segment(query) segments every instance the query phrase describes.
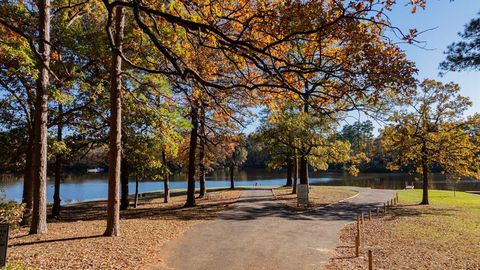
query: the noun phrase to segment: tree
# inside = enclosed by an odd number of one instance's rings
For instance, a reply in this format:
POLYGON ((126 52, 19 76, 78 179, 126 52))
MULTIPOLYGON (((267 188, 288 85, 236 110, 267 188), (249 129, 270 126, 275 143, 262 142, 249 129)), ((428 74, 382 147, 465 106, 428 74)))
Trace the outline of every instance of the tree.
POLYGON ((203 198, 206 194, 206 175, 207 171, 206 160, 206 150, 207 144, 206 139, 207 141, 206 135, 207 137, 206 128, 206 108, 205 103, 200 107, 199 128, 199 162, 198 160, 199 166, 199 181, 200 183, 199 198, 203 198))
MULTIPOLYGON (((353 174, 357 173, 355 167, 358 162, 356 156, 351 156, 350 142, 338 140, 336 136, 336 122, 329 117, 302 112, 294 107, 286 107, 281 110, 270 114, 267 121, 259 129, 263 143, 272 155, 272 160, 269 164, 274 167, 277 164, 284 164, 286 158, 292 157, 292 165, 296 164, 297 158, 304 159, 307 163, 303 172, 300 170, 300 178, 306 179, 307 182, 301 184, 308 184, 308 171, 306 168, 310 165, 317 170, 327 170, 330 163, 339 162, 352 163, 348 170, 353 174)), ((294 165, 292 171, 295 178, 297 169, 294 165)))
POLYGON ((423 182, 423 195, 421 204, 429 204, 428 190, 429 186, 429 174, 434 165, 440 166, 443 172, 459 176, 480 177, 480 171, 478 165, 478 145, 473 140, 468 128, 478 120, 478 116, 466 120, 462 116, 472 102, 459 94, 460 89, 458 85, 453 83, 444 84, 433 80, 424 80, 420 85, 420 89, 414 94, 403 101, 410 105, 397 112, 390 118, 391 124, 384 129, 382 139, 385 153, 391 157, 388 167, 393 171, 404 167, 413 166, 413 172, 420 174, 423 182))
MULTIPOLYGON (((295 82, 304 83, 308 75, 319 71, 326 73, 316 60, 299 63, 292 59, 290 52, 303 42, 316 44, 331 33, 349 32, 352 25, 357 25, 356 31, 382 33, 383 29, 376 31, 376 26, 389 25, 382 11, 391 7, 393 1, 369 0, 353 2, 325 1, 295 1, 284 3, 273 1, 262 3, 247 1, 212 2, 207 5, 197 1, 145 2, 135 0, 131 1, 103 1, 107 14, 100 14, 98 21, 83 20, 84 16, 90 9, 82 10, 91 0, 72 5, 69 1, 51 14, 59 13, 71 22, 81 20, 87 25, 105 21, 112 52, 110 90, 110 157, 108 213, 106 235, 119 235, 118 187, 120 175, 122 112, 122 61, 143 73, 167 75, 174 82, 178 80, 185 84, 192 85, 211 97, 220 94, 236 92, 246 96, 255 94, 259 89, 264 97, 273 89, 273 97, 285 89, 298 95, 288 95, 289 100, 304 96, 301 88, 295 82), (127 31, 132 42, 123 42, 124 11, 131 11, 131 31, 127 31), (196 57, 191 57, 192 52, 206 56, 212 64, 207 70, 196 57), (211 89, 220 90, 212 94, 211 89), (65 9, 73 11, 62 13, 65 9)), ((47 119, 49 90, 56 88, 69 89, 82 86, 65 86, 62 76, 56 76, 50 65, 50 45, 55 50, 52 59, 62 59, 57 50, 60 44, 52 43, 50 39, 50 1, 39 0, 37 5, 14 1, 21 9, 11 9, 10 3, 3 3, 0 12, 0 24, 25 42, 29 46, 39 73, 34 76, 37 80, 33 136, 29 136, 33 143, 33 148, 26 147, 25 173, 28 177, 29 156, 33 157, 32 161, 34 188, 34 222, 31 233, 46 231, 45 211, 46 207, 45 189, 47 160, 47 119), (50 77, 54 77, 58 85, 50 88, 50 77), (29 23, 24 23, 25 16, 33 15, 29 23), (39 27, 32 27, 37 22, 39 27)), ((359 75, 373 80, 380 76, 377 71, 378 61, 374 51, 390 46, 382 44, 362 50, 345 51, 364 60, 361 54, 373 53, 372 61, 365 65, 376 72, 359 75)), ((64 143, 64 125, 65 114, 58 108, 57 137, 58 144, 64 143)), ((356 48, 368 45, 370 36, 365 34, 364 38, 348 44, 356 48)), ((349 72, 333 74, 335 81, 361 72, 354 69, 349 72)), ((395 56, 383 65, 404 64, 402 57, 388 51, 395 56)), ((349 100, 370 95, 373 91, 360 91, 358 95, 347 95, 349 100)), ((329 62, 339 66, 346 62, 351 67, 359 63, 357 61, 329 62)), ((335 41, 343 39, 333 39, 330 48, 339 48, 344 45, 335 41)), ((194 188, 193 177, 189 177, 189 199, 194 188)), ((327 106, 335 103, 339 97, 334 95, 333 102, 313 102, 327 106)), ((351 92, 373 88, 373 85, 362 85, 351 92)), ((405 78, 405 73, 394 70, 389 74, 405 78)), ((89 65, 81 65, 74 73, 90 69, 89 65)), ((56 185, 56 206, 59 206, 59 185, 56 185)), ((322 84, 321 88, 329 90, 336 89, 332 85, 322 84)), ((63 159, 61 153, 57 153, 59 169, 63 159)), ((97 35, 91 35, 92 40, 100 40, 97 35)), ((196 137, 191 135, 191 142, 196 144, 196 137)), ((25 198, 29 200, 27 184, 25 198)), ((361 85, 362 80, 352 81, 361 85)), ((412 1, 416 5, 424 1, 412 1)), ((226 94, 220 99, 228 99, 226 94)), ((73 58, 77 57, 72 49, 73 58)), ((100 74, 109 73, 101 70, 100 74)), ((104 58, 96 60, 108 61, 104 58)), ((344 64, 340 69, 348 67, 344 64)))
MULTIPOLYGON (((261 4, 249 1, 210 2, 207 6, 193 1, 159 2, 143 2, 135 0, 130 2, 123 1, 103 2, 110 17, 115 7, 121 6, 133 12, 136 25, 149 39, 159 54, 159 66, 144 65, 123 55, 123 59, 128 63, 144 71, 178 76, 184 80, 193 80, 205 86, 224 89, 241 87, 250 89, 260 87, 290 89, 285 83, 285 73, 311 73, 312 69, 285 65, 289 56, 283 47, 292 47, 291 42, 299 40, 317 42, 319 38, 324 38, 324 31, 334 31, 341 33, 349 28, 349 21, 365 24, 364 31, 379 29, 391 25, 385 13, 396 3, 393 1, 370 0, 354 1, 293 1, 285 3, 274 1, 267 1, 261 4), (213 77, 205 78, 198 70, 203 68, 184 57, 193 51, 184 49, 190 44, 195 44, 207 49, 217 56, 222 64, 213 77), (182 41, 182 46, 175 46, 182 41)), ((410 5, 423 7, 426 1, 406 1, 410 5)), ((404 38, 411 41, 411 36, 396 32, 404 38)), ((110 40, 113 45, 113 37, 110 33, 110 40)))
POLYGON ((183 108, 178 106, 172 98, 172 92, 166 78, 157 75, 128 72, 129 76, 124 79, 126 94, 123 99, 122 156, 122 195, 124 207, 128 207, 128 186, 129 174, 134 174, 136 179, 163 180, 165 199, 167 203, 169 198, 168 183, 168 175, 171 173, 167 164, 167 157, 176 158, 179 144, 183 141, 182 133, 190 127, 186 119, 182 118, 183 108))
POLYGON ((121 80, 122 66, 122 60, 120 56, 123 40, 125 20, 125 15, 122 7, 117 7, 115 10, 115 48, 112 53, 111 79, 110 86, 110 104, 111 108, 109 142, 109 166, 108 189, 107 227, 104 236, 120 236, 119 219, 120 216, 119 201, 120 167, 121 167, 121 139, 122 117, 122 84, 121 80))
MULTIPOLYGON (((373 104, 383 91, 370 91, 374 89, 386 89, 384 78, 408 80, 412 67, 394 45, 382 41, 384 27, 389 25, 387 18, 383 12, 394 4, 389 1, 363 1, 346 3, 335 1, 320 2, 314 1, 295 1, 284 4, 273 1, 259 5, 255 2, 247 1, 235 1, 226 3, 214 2, 207 5, 184 1, 147 3, 135 0, 131 2, 123 1, 104 2, 108 14, 107 29, 112 25, 112 15, 116 7, 123 7, 132 11, 136 29, 140 30, 156 50, 150 52, 152 61, 131 58, 120 52, 120 57, 131 66, 144 72, 167 75, 197 88, 208 94, 210 89, 218 89, 222 92, 234 89, 245 90, 265 89, 267 93, 272 89, 285 89, 301 96, 314 97, 312 93, 303 93, 298 86, 289 82, 289 77, 299 77, 303 86, 302 74, 312 74, 319 71, 325 74, 330 73, 314 61, 291 61, 291 49, 303 42, 314 44, 327 40, 332 40, 330 47, 344 49, 343 44, 329 37, 332 32, 341 35, 345 32, 356 34, 364 34, 361 39, 356 39, 345 47, 354 49, 339 55, 358 58, 358 62, 340 60, 334 61, 332 66, 340 65, 340 73, 332 76, 336 82, 345 77, 352 84, 347 84, 347 94, 341 91, 331 99, 337 98, 356 102, 366 99, 373 104), (198 54, 200 48, 204 48, 203 54, 212 57, 210 62, 218 63, 213 70, 206 69, 191 54, 198 54), (361 63, 363 73, 355 68, 361 63), (367 46, 375 40, 378 46, 367 46), (390 67, 389 72, 384 72, 383 67, 390 67), (345 67, 354 68, 346 73, 345 67), (386 62, 383 57, 390 55, 386 62)), ((195 167, 193 163, 196 147, 189 147, 192 152, 190 160, 189 180, 186 205, 194 205, 194 177, 195 167)), ((309 182, 306 178, 307 160, 300 158, 300 182, 309 182)), ((314 84, 316 89, 336 90, 337 84, 314 84)), ((195 126, 190 138, 192 146, 196 146, 197 127, 195 126)), ((114 35, 109 31, 110 46, 115 47, 114 35)), ((389 83, 387 88, 395 92, 397 84, 389 83)), ((196 109, 192 109, 191 117, 197 117, 196 109)), ((305 101, 305 112, 309 107, 305 101)), ((321 98, 323 104, 330 104, 321 98)), ((421 3, 415 0, 414 5, 421 3)), ((315 49, 314 56, 318 55, 315 49)))
POLYGON ((25 149, 26 156, 25 163, 24 200, 26 204, 26 214, 27 218, 32 206, 32 220, 30 234, 43 233, 47 232, 46 217, 46 181, 47 159, 47 126, 50 67, 50 1, 37 1, 27 5, 22 2, 15 2, 9 3, 3 3, 0 9, 1 17, 0 22, 2 34, 7 35, 2 37, 2 66, 20 64, 15 71, 10 68, 7 72, 15 76, 8 84, 2 84, 3 89, 8 89, 13 83, 17 87, 21 85, 27 96, 26 102, 21 101, 22 92, 15 93, 16 99, 21 105, 28 118, 24 120, 28 123, 27 130, 27 143, 25 149), (4 61, 13 56, 15 57, 13 62, 4 61), (8 42, 3 42, 5 37, 8 42))
POLYGON ((30 234, 47 233, 47 200, 46 196, 47 158, 47 127, 49 84, 50 46, 50 0, 39 0, 37 5, 39 10, 39 53, 41 56, 41 61, 38 61, 39 74, 37 80, 37 86, 35 106, 34 137, 35 141, 33 155, 33 174, 34 180, 33 187, 33 203, 32 222, 30 230, 30 234))
MULTIPOLYGON (((445 71, 480 70, 480 18, 475 18, 470 21, 465 27, 464 33, 459 33, 459 35, 463 40, 463 41, 452 43, 448 48, 446 52, 445 52, 447 56, 445 61, 440 64, 440 68, 445 71)), ((480 16, 480 12, 478 15, 480 16)))
MULTIPOLYGON (((274 120, 274 116, 272 116, 275 112, 270 112, 272 115, 268 115, 269 111, 266 111, 260 127, 254 135, 254 140, 257 140, 262 151, 268 153, 269 157, 268 161, 266 163, 267 166, 273 169, 278 169, 286 167, 287 171, 286 182, 286 186, 292 186, 294 181, 293 180, 295 172, 295 162, 297 158, 294 144, 295 142, 294 133, 290 130, 286 130, 282 133, 278 133, 274 131, 275 127, 275 123, 269 121, 274 120)), ((288 110, 287 105, 282 110, 288 110)))
POLYGON ((352 150, 356 153, 361 152, 367 152, 370 150, 373 139, 373 126, 372 121, 368 120, 364 122, 357 121, 351 125, 347 124, 348 125, 343 126, 341 133, 339 134, 339 138, 350 142, 352 150))
POLYGON ((269 154, 264 148, 261 141, 258 137, 258 132, 256 131, 252 133, 246 135, 246 139, 244 144, 247 149, 248 154, 247 159, 244 166, 250 168, 266 168, 269 157, 269 154))
POLYGON ((0 44, 0 119, 2 134, 1 144, 5 147, 2 157, 0 157, 3 170, 9 171, 17 173, 23 170, 23 192, 22 201, 25 205, 25 212, 22 221, 23 224, 29 225, 31 220, 31 213, 33 205, 33 191, 32 158, 34 139, 34 122, 35 76, 37 76, 38 71, 35 66, 36 61, 27 43, 20 37, 8 29, 0 25, 0 35, 8 38, 0 44))
POLYGON ((234 189, 235 188, 234 179, 234 175, 235 169, 242 165, 246 160, 248 154, 247 150, 243 145, 245 139, 243 135, 239 135, 237 136, 233 136, 232 138, 233 140, 228 144, 231 149, 231 156, 227 159, 226 163, 227 163, 229 167, 230 179, 230 189, 234 189))
POLYGON ((198 106, 192 103, 190 113, 191 124, 192 126, 190 133, 189 144, 188 168, 187 191, 187 199, 184 207, 192 207, 196 205, 195 198, 195 187, 196 165, 195 161, 196 159, 196 154, 198 134, 198 106))
MULTIPOLYGON (((291 72, 286 83, 292 87, 284 100, 295 100, 294 107, 300 109, 305 114, 311 114, 313 118, 334 118, 342 115, 344 111, 361 110, 368 114, 378 113, 384 109, 389 102, 387 98, 408 93, 409 88, 414 82, 412 75, 415 71, 414 64, 406 59, 405 54, 393 43, 383 40, 382 27, 378 28, 374 22, 365 24, 356 20, 350 20, 324 31, 323 35, 314 42, 295 41, 293 46, 286 53, 289 57, 287 64, 302 70, 307 69, 312 70, 307 75, 300 72, 291 72)), ((308 161, 304 152, 299 151, 300 157, 299 171, 301 184, 308 184, 308 161)), ((274 100, 274 106, 283 105, 278 99, 274 100)), ((322 11, 328 13, 328 9, 322 11)))

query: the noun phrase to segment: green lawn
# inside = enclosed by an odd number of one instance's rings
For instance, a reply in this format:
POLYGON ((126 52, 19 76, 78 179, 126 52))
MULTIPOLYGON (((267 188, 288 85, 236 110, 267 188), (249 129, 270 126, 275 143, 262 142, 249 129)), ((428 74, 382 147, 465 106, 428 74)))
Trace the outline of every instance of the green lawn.
POLYGON ((420 206, 416 205, 421 201, 422 194, 422 190, 405 190, 399 191, 399 195, 400 203, 404 205, 395 211, 402 221, 394 225, 393 231, 397 237, 406 236, 416 239, 416 243, 421 243, 425 245, 429 245, 433 252, 442 254, 452 253, 447 256, 453 256, 449 259, 464 260, 470 265, 480 262, 480 196, 463 192, 458 192, 438 190, 430 190, 429 195, 430 206, 420 206))
MULTIPOLYGON (((471 194, 464 192, 457 192, 442 190, 429 190, 429 200, 431 205, 435 206, 458 207, 468 209, 475 211, 480 211, 480 195, 471 194)), ((398 191, 400 200, 406 203, 419 203, 422 198, 422 189, 415 189, 413 190, 402 190, 398 191)))

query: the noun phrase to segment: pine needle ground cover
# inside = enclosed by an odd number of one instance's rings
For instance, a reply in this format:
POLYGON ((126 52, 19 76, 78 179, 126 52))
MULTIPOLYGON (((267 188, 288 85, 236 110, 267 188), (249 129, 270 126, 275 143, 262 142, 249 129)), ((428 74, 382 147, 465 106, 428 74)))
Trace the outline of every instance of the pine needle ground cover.
POLYGON ((362 227, 360 258, 355 257, 354 241, 356 233, 356 224, 347 225, 340 233, 340 243, 326 269, 366 269, 368 265, 367 251, 372 249, 374 269, 480 269, 480 196, 462 192, 458 192, 434 190, 430 191, 430 206, 417 205, 421 200, 422 190, 401 190, 399 194, 400 204, 392 208, 389 214, 385 217, 375 218, 371 221, 366 221, 362 227))
MULTIPOLYGON (((354 191, 347 188, 330 188, 314 186, 311 186, 311 189, 309 193, 309 199, 310 207, 318 207, 325 206, 330 204, 335 203, 353 196, 358 193, 354 191)), ((297 210, 304 210, 303 206, 299 207, 297 205, 297 195, 292 193, 292 187, 280 187, 272 189, 275 196, 277 200, 284 204, 289 208, 297 210)))
POLYGON ((48 234, 40 235, 28 235, 28 228, 23 228, 12 231, 9 243, 8 263, 14 266, 18 264, 30 266, 34 269, 148 269, 150 265, 157 265, 162 264, 162 245, 166 242, 176 238, 193 225, 215 218, 219 212, 237 200, 240 194, 239 190, 219 190, 208 192, 206 198, 197 200, 198 206, 191 208, 182 208, 186 198, 184 193, 173 193, 170 203, 164 204, 161 196, 149 196, 141 199, 137 208, 132 208, 121 212, 121 223, 122 233, 120 237, 102 237, 105 228, 106 208, 106 201, 88 202, 64 207, 63 211, 61 220, 50 222, 48 234))

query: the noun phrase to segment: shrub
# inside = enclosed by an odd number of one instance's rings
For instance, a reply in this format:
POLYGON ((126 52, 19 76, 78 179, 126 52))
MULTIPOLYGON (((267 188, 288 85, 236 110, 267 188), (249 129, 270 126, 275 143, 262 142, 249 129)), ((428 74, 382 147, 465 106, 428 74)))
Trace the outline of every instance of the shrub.
POLYGON ((15 202, 7 202, 0 200, 0 223, 8 223, 12 225, 18 225, 21 220, 23 216, 24 208, 25 210, 24 204, 19 204, 15 202))

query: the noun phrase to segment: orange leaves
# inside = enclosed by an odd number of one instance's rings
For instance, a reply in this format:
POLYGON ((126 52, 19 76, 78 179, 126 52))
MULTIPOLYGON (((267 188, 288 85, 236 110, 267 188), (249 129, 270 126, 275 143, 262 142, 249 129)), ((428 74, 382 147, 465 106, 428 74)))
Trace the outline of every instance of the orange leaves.
POLYGON ((59 56, 58 52, 54 51, 51 53, 51 60, 54 61, 58 61, 60 58, 60 54, 59 56))
POLYGON ((412 44, 418 33, 419 32, 415 29, 409 29, 409 33, 403 36, 405 37, 401 38, 406 41, 410 44, 412 44))

